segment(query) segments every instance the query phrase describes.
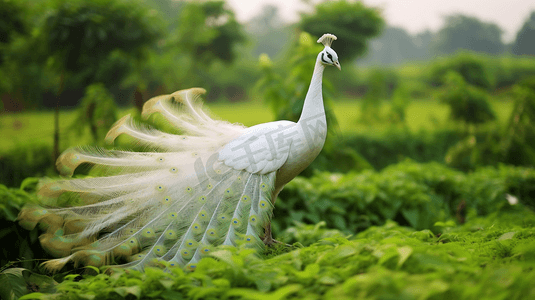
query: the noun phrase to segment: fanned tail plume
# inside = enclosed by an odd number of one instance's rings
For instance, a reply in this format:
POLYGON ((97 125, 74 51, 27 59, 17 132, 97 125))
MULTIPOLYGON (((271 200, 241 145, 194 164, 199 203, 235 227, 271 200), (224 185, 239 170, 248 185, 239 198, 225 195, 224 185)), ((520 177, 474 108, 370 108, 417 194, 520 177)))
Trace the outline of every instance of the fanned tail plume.
POLYGON ((154 113, 159 113, 181 133, 172 134, 135 124, 130 116, 123 117, 110 130, 106 138, 109 143, 123 133, 154 150, 147 152, 112 151, 93 148, 73 148, 64 152, 57 161, 58 170, 64 175, 70 176, 81 163, 88 163, 110 170, 112 175, 104 177, 54 180, 43 181, 38 194, 44 198, 55 199, 66 196, 78 205, 64 208, 30 206, 24 207, 19 216, 20 224, 29 230, 40 224, 45 232, 40 238, 42 246, 52 255, 59 258, 44 263, 45 268, 56 272, 68 263, 98 266, 116 264, 126 267, 142 269, 155 259, 167 261, 174 265, 195 269, 197 262, 217 245, 237 245, 242 243, 257 247, 262 246, 263 229, 270 220, 273 207, 271 201, 276 173, 255 174, 229 167, 218 159, 218 150, 244 132, 244 127, 210 118, 202 109, 198 98, 205 90, 196 88, 153 98, 146 102, 141 116, 147 118, 154 113))

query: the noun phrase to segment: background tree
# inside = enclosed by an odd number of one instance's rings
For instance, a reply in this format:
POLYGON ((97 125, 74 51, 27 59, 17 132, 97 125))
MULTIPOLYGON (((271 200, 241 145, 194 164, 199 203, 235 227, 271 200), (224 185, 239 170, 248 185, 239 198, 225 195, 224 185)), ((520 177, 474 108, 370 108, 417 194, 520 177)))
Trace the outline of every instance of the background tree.
MULTIPOLYGON (((214 83, 214 77, 221 77, 221 69, 226 70, 236 58, 236 47, 247 39, 241 24, 238 23, 232 10, 228 9, 224 1, 206 1, 198 2, 190 1, 183 4, 179 10, 179 14, 175 16, 176 21, 171 22, 170 33, 154 45, 148 59, 148 63, 141 66, 135 72, 131 73, 127 81, 128 85, 141 84, 138 86, 139 104, 154 94, 168 93, 183 88, 194 86, 202 86, 209 91, 214 83), (216 71, 211 70, 218 63, 222 63, 226 66, 216 71)), ((209 93, 208 96, 217 96, 217 93, 209 93)))
POLYGON ((385 24, 378 10, 364 6, 361 2, 354 2, 345 0, 324 2, 315 6, 313 14, 303 15, 298 27, 302 30, 309 33, 313 36, 319 37, 326 32, 335 34, 339 39, 345 41, 336 45, 336 51, 342 61, 350 61, 365 52, 368 39, 379 34, 385 24))
POLYGON ((517 55, 535 55, 535 11, 532 11, 530 16, 523 25, 519 32, 518 32, 512 48, 512 52, 517 55))
POLYGON ((496 24, 483 22, 476 18, 459 14, 447 16, 445 19, 445 25, 437 34, 434 44, 434 51, 439 54, 450 54, 460 49, 464 49, 491 54, 498 54, 504 52, 504 45, 501 39, 502 31, 496 24))
POLYGON ((52 64, 61 74, 57 97, 57 102, 55 115, 54 156, 59 157, 59 109, 66 76, 75 74, 79 77, 79 81, 84 87, 96 81, 98 77, 105 76, 109 78, 105 81, 108 85, 118 83, 127 73, 127 68, 119 68, 117 62, 124 62, 123 57, 128 57, 135 60, 142 59, 145 47, 155 42, 160 35, 157 19, 147 13, 145 8, 136 1, 108 0, 85 1, 79 0, 57 0, 47 15, 40 35, 51 59, 52 64))
POLYGON ((283 54, 288 41, 290 40, 293 29, 293 25, 285 25, 279 13, 279 7, 272 5, 267 5, 262 8, 262 12, 257 16, 251 19, 246 25, 246 29, 254 45, 252 50, 254 57, 258 57, 260 54, 264 53, 276 60, 278 58, 283 54))
POLYGON ((419 53, 413 37, 407 33, 407 31, 402 28, 394 27, 387 27, 382 31, 380 36, 370 41, 370 50, 359 62, 359 64, 378 65, 376 64, 385 65, 395 65, 407 60, 412 60, 417 58, 419 53))
POLYGON ((18 2, 11 0, 0 0, 0 65, 2 65, 4 58, 3 52, 3 48, 11 41, 14 35, 19 34, 23 34, 27 32, 27 26, 25 22, 25 16, 23 6, 18 2))
POLYGON ((443 88, 443 92, 440 96, 441 101, 442 101, 450 106, 450 118, 454 120, 461 121, 467 124, 481 124, 495 119, 495 114, 490 106, 488 102, 488 97, 485 92, 480 90, 475 87, 469 85, 460 74, 454 71, 449 71, 445 76, 445 85, 443 88))
POLYGON ((176 44, 181 50, 191 55, 195 64, 203 63, 209 65, 213 60, 218 59, 225 62, 231 62, 235 59, 234 45, 245 41, 245 36, 240 24, 236 20, 233 11, 226 8, 224 1, 204 1, 202 2, 189 2, 182 10, 179 20, 176 35, 177 39, 176 44))

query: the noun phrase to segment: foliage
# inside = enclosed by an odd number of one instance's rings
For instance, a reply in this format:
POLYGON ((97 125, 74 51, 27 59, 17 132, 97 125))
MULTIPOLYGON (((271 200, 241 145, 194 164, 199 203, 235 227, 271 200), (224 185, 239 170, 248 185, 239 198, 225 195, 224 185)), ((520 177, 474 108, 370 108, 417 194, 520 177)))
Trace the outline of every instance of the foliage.
MULTIPOLYGON (((444 128, 431 131, 425 131, 411 132, 405 127, 399 128, 391 128, 386 130, 380 134, 372 134, 369 132, 365 132, 354 134, 347 134, 337 137, 332 148, 325 146, 319 157, 312 164, 311 169, 322 171, 338 172, 359 171, 364 169, 368 169, 367 164, 371 165, 372 169, 380 170, 392 164, 395 164, 407 158, 420 162, 443 162, 448 148, 460 140, 457 130, 444 128), (347 159, 347 151, 356 153, 359 158, 352 160, 347 159)), ((313 172, 309 172, 305 174, 310 177, 313 172)))
MULTIPOLYGON (((232 94, 232 92, 217 90, 218 87, 232 88, 240 90, 234 93, 242 93, 246 85, 242 82, 255 82, 247 78, 251 74, 250 67, 241 65, 242 68, 233 69, 232 63, 239 57, 240 62, 246 58, 239 50, 237 46, 245 42, 246 37, 241 25, 236 20, 233 11, 227 8, 224 1, 189 1, 180 4, 179 14, 174 16, 169 27, 169 34, 164 36, 152 49, 149 53, 147 63, 139 66, 135 71, 131 73, 125 82, 124 86, 134 86, 142 99, 138 100, 137 107, 141 107, 143 102, 153 96, 195 86, 201 86, 209 91, 209 96, 213 99, 224 98, 225 94, 232 94), (223 83, 229 79, 231 83, 223 83)), ((249 64, 253 65, 252 60, 248 60, 249 64)))
POLYGON ((514 86, 514 107, 507 126, 503 136, 501 147, 506 160, 519 165, 535 165, 535 77, 531 77, 514 86))
POLYGON ((529 17, 518 32, 515 40, 512 47, 512 52, 517 55, 535 55, 535 11, 532 11, 529 17))
POLYGON ((54 161, 51 147, 46 145, 31 142, 24 144, 19 144, 8 151, 2 151, 0 154, 0 183, 4 184, 11 187, 19 186, 25 178, 35 176, 45 176, 54 173, 54 161))
POLYGON ((23 205, 36 202, 36 197, 34 193, 34 188, 37 182, 37 178, 29 178, 24 180, 20 188, 8 188, 0 183, 0 240, 4 242, 1 251, 2 255, 0 261, 0 273, 4 268, 4 266, 11 262, 15 262, 19 265, 25 268, 35 268, 36 262, 32 260, 36 256, 42 258, 44 253, 39 244, 37 230, 29 231, 23 229, 15 223, 20 210, 23 205))
POLYGON ((395 124, 404 123, 406 115, 406 109, 409 103, 410 99, 410 91, 406 85, 400 85, 397 86, 392 95, 392 100, 391 109, 388 116, 389 121, 395 124))
POLYGON ((225 62, 231 62, 235 59, 234 45, 245 41, 245 37, 240 25, 236 20, 233 12, 225 7, 225 1, 203 1, 201 2, 188 2, 184 7, 181 13, 176 33, 177 38, 176 43, 180 49, 192 56, 193 62, 203 64, 209 65, 215 58, 225 62))
POLYGON ((85 97, 81 101, 80 107, 78 110, 78 117, 70 127, 80 135, 87 126, 88 126, 95 143, 102 141, 104 137, 113 124, 117 119, 117 109, 113 97, 102 83, 89 85, 86 89, 85 97))
POLYGON ((0 296, 6 300, 14 300, 18 299, 29 292, 38 290, 42 292, 54 292, 54 286, 58 284, 51 278, 44 275, 37 274, 26 269, 20 268, 10 268, 0 272, 0 294, 0 296))
POLYGON ((481 21, 476 18, 459 14, 447 16, 445 19, 445 26, 439 30, 433 46, 436 52, 442 54, 448 54, 453 53, 459 49, 463 49, 492 54, 501 54, 504 50, 504 46, 501 40, 502 31, 499 26, 493 23, 486 23, 481 21))
POLYGON ((380 225, 389 219, 417 229, 431 229, 436 232, 442 229, 432 226, 437 222, 458 218, 459 223, 464 221, 456 214, 471 211, 484 216, 506 204, 505 195, 509 193, 526 205, 534 206, 533 198, 535 178, 535 172, 532 168, 511 167, 501 166, 497 168, 489 167, 467 174, 454 170, 437 163, 420 164, 407 161, 399 164, 390 166, 379 172, 371 171, 344 174, 318 173, 310 178, 296 178, 285 187, 276 203, 275 217, 272 226, 275 232, 290 226, 296 221, 314 224, 324 220, 329 228, 336 228, 346 233, 357 232, 373 225, 380 225))
POLYGON ((27 33, 27 24, 25 24, 24 11, 24 6, 17 2, 12 0, 1 0, 0 3, 0 67, 4 61, 4 51, 5 44, 8 44, 12 39, 14 35, 27 33))
POLYGON ((429 59, 430 55, 429 44, 433 35, 428 31, 421 33, 416 36, 412 36, 403 28, 399 27, 387 26, 378 37, 371 39, 369 44, 367 53, 358 61, 359 65, 374 66, 380 65, 383 66, 393 66, 408 61, 429 59))
POLYGON ((445 76, 449 71, 454 71, 460 74, 467 83, 484 89, 489 89, 492 85, 488 71, 486 67, 484 58, 467 52, 460 52, 454 56, 439 59, 432 63, 429 69, 429 79, 432 84, 437 85, 444 83, 445 76))
POLYGON ((482 91, 466 83, 461 75, 453 71, 451 71, 445 75, 445 85, 444 90, 440 96, 441 101, 448 104, 450 107, 450 115, 451 119, 463 122, 466 124, 481 124, 495 119, 495 115, 490 106, 488 100, 488 96, 482 91))
POLYGON ((426 230, 418 231, 400 226, 391 221, 379 227, 372 227, 349 238, 338 235, 323 239, 309 246, 263 259, 256 256, 248 249, 220 249, 200 262, 195 272, 186 272, 178 268, 171 268, 166 271, 160 268, 149 268, 143 273, 132 270, 113 269, 112 274, 98 273, 94 275, 66 275, 64 281, 55 286, 55 292, 40 291, 26 295, 20 299, 218 299, 350 299, 356 298, 368 299, 473 299, 475 295, 487 299, 522 299, 535 296, 535 290, 533 286, 535 259, 534 229, 535 217, 531 212, 518 210, 508 214, 501 213, 482 219, 475 219, 462 226, 443 223, 446 232, 437 237, 426 230))
POLYGON ((378 10, 364 6, 361 2, 356 2, 343 0, 333 1, 321 2, 315 6, 313 14, 303 15, 299 24, 300 29, 313 35, 319 37, 325 33, 331 33, 336 35, 343 42, 336 45, 336 51, 342 61, 351 61, 365 52, 367 40, 379 34, 384 25, 384 21, 381 16, 378 10))
POLYGON ((398 82, 398 77, 394 71, 375 68, 369 71, 367 80, 368 84, 368 88, 362 102, 361 108, 362 112, 360 121, 363 123, 371 124, 384 120, 380 113, 380 108, 382 101, 386 98, 390 98, 393 90, 395 89, 398 82))
POLYGON ((73 73, 78 73, 82 70, 88 77, 88 83, 94 82, 95 74, 103 66, 99 65, 108 58, 110 54, 118 50, 138 58, 142 56, 144 47, 153 43, 159 38, 160 34, 159 24, 155 18, 149 14, 139 2, 117 0, 75 1, 56 0, 53 5, 52 10, 47 14, 42 31, 49 53, 53 54, 60 68, 73 73))

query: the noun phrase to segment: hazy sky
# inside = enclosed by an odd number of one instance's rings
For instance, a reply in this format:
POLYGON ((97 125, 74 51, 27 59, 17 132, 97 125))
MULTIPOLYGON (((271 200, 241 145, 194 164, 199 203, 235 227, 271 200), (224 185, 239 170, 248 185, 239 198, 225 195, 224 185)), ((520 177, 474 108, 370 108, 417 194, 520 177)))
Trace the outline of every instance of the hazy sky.
MULTIPOLYGON (((433 31, 439 30, 443 23, 443 16, 455 13, 461 13, 476 17, 483 21, 497 23, 504 31, 503 38, 505 42, 509 42, 515 38, 517 32, 528 17, 531 11, 535 9, 535 0, 530 0, 364 0, 363 2, 368 6, 380 8, 388 24, 405 28, 412 34, 420 32, 427 28, 433 31)), ((279 7, 279 11, 283 18, 289 22, 298 20, 298 12, 307 7, 299 0, 226 0, 234 9, 240 21, 246 21, 260 13, 262 6, 266 4, 273 4, 279 7)))

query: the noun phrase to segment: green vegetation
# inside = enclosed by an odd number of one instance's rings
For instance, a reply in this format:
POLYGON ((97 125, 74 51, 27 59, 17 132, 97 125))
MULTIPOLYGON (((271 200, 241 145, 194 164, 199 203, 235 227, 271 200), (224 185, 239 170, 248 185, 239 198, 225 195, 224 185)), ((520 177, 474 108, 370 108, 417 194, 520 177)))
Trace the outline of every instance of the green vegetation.
MULTIPOLYGON (((254 299, 353 298, 356 292, 361 298, 440 299, 471 299, 476 295, 490 299, 516 299, 535 294, 533 285, 535 260, 535 215, 529 208, 535 207, 533 200, 535 173, 531 168, 500 167, 482 169, 468 175, 437 164, 420 164, 406 162, 377 173, 370 172, 342 175, 323 173, 312 178, 295 180, 280 197, 275 212, 275 221, 286 229, 275 235, 294 246, 278 246, 258 255, 250 249, 221 248, 199 264, 194 273, 175 268, 164 271, 165 265, 146 269, 145 273, 129 270, 112 270, 111 274, 92 267, 86 268, 86 276, 68 271, 51 277, 39 275, 36 270, 3 267, 0 273, 0 297, 11 299, 28 294, 20 299, 85 299, 89 298, 184 299, 216 299, 221 298, 254 299), (297 220, 316 223, 307 226, 297 220), (413 225, 406 228, 398 224, 413 225)), ((28 244, 3 247, 8 257, 44 257, 36 240, 37 229, 26 233, 12 222, 22 204, 34 201, 35 180, 29 179, 18 189, 10 189, 0 186, 1 219, 8 225, 0 232, 7 237, 19 234, 27 235, 28 244)), ((37 261, 24 260, 13 264, 31 268, 37 261)))
MULTIPOLYGON (((447 16, 445 26, 436 33, 427 31, 413 36, 401 28, 389 27, 375 9, 353 1, 304 1, 313 7, 296 24, 283 25, 275 7, 269 7, 246 25, 238 23, 231 8, 222 1, 120 0, 77 1, 55 0, 0 0, 0 78, 0 160, 0 238, 2 242, 0 265, 0 298, 5 299, 314 299, 528 299, 535 296, 535 100, 535 61, 532 56, 535 12, 525 22, 512 45, 503 44, 498 26, 461 15, 447 16), (342 59, 342 72, 328 67, 323 84, 330 131, 323 151, 308 169, 286 186, 277 199, 273 222, 274 237, 284 243, 258 254, 250 249, 221 248, 200 263, 194 273, 157 264, 144 272, 67 267, 58 274, 45 274, 38 264, 49 257, 39 245, 40 228, 26 231, 15 222, 24 204, 42 201, 35 195, 39 177, 57 177, 53 162, 57 152, 76 145, 126 146, 121 137, 112 145, 103 144, 103 136, 114 121, 128 113, 137 118, 144 102, 154 96, 194 86, 207 88, 205 107, 216 117, 248 126, 280 119, 298 120, 316 56, 321 47, 314 42, 325 31, 339 36, 333 47, 342 59)), ((83 169, 75 176, 85 176, 83 169)))

